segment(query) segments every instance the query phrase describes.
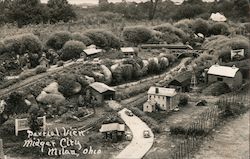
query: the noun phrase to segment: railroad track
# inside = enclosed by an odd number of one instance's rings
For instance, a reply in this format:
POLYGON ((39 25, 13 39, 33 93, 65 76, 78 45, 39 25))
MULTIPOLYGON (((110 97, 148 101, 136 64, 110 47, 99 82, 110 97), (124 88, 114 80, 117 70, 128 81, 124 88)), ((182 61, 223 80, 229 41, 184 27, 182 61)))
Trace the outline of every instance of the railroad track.
MULTIPOLYGON (((5 88, 1 90, 0 91, 0 99, 4 98, 5 97, 6 97, 12 93, 16 91, 19 91, 21 89, 26 88, 30 86, 34 85, 39 82, 44 80, 45 79, 49 77, 47 76, 53 75, 55 73, 61 73, 65 71, 65 69, 70 68, 68 67, 75 68, 82 64, 83 63, 76 63, 71 65, 70 65, 66 67, 64 67, 59 70, 54 70, 49 72, 43 73, 45 74, 40 74, 41 77, 36 78, 36 76, 33 76, 26 79, 20 82, 24 82, 24 84, 19 84, 18 86, 14 86, 14 87, 12 86, 17 84, 16 82, 15 84, 8 86, 10 87, 5 88), (34 78, 33 80, 29 81, 28 82, 29 78, 34 78), (28 81, 25 81, 26 80, 28 81), (14 88, 11 88, 12 87, 14 88)), ((51 81, 53 81, 52 79, 51 81)))

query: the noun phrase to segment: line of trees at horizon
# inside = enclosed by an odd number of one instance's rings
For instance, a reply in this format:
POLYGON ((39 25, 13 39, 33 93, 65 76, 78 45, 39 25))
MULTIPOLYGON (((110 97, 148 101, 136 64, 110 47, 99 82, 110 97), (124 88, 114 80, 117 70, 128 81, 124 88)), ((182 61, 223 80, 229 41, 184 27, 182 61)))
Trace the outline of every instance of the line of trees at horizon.
POLYGON ((212 13, 219 12, 223 13, 225 16, 232 20, 243 21, 241 22, 249 21, 250 13, 250 4, 248 0, 224 0, 216 1, 208 3, 201 0, 186 0, 180 5, 175 5, 174 1, 168 0, 147 0, 149 1, 139 3, 133 2, 111 3, 105 3, 99 4, 99 11, 108 11, 122 14, 125 18, 130 19, 146 19, 150 20, 155 19, 170 20, 170 19, 174 20, 178 20, 188 18, 201 18, 208 19, 212 13))
POLYGON ((47 4, 45 4, 41 3, 41 0, 0 0, 0 24, 9 23, 16 23, 18 27, 22 27, 22 26, 30 24, 49 23, 56 23, 60 21, 68 22, 68 21, 76 19, 76 13, 75 13, 71 4, 69 4, 67 0, 48 0, 47 4))

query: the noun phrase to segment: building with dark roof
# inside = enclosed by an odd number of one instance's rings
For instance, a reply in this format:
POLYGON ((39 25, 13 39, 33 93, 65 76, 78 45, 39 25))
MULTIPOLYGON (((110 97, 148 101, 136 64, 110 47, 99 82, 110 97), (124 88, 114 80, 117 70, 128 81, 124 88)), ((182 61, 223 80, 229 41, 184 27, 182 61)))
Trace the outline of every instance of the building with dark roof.
POLYGON ((111 87, 110 87, 103 83, 97 82, 95 82, 91 84, 90 83, 89 88, 91 95, 98 104, 102 104, 104 101, 105 100, 111 100, 115 98, 115 90, 111 87))
POLYGON ((175 88, 177 91, 182 92, 188 92, 190 89, 192 75, 192 71, 186 71, 176 76, 168 83, 168 87, 173 88, 175 88))

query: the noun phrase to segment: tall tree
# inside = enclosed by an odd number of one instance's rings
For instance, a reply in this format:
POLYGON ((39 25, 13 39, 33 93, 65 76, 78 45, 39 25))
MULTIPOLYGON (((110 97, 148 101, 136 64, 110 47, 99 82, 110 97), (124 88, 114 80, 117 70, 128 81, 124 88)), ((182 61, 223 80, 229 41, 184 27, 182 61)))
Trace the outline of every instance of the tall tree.
POLYGON ((43 21, 43 8, 41 4, 40 0, 14 0, 9 2, 11 3, 7 6, 6 13, 5 13, 9 20, 13 22, 17 22, 18 26, 21 27, 28 24, 33 23, 37 24, 43 21))
POLYGON ((157 5, 160 4, 158 3, 162 1, 160 0, 150 0, 149 13, 149 20, 153 20, 157 9, 157 5))
POLYGON ((48 8, 49 6, 50 18, 49 16, 50 22, 55 23, 61 21, 67 22, 76 18, 76 14, 73 9, 71 5, 69 4, 67 0, 49 0, 47 4, 48 8))

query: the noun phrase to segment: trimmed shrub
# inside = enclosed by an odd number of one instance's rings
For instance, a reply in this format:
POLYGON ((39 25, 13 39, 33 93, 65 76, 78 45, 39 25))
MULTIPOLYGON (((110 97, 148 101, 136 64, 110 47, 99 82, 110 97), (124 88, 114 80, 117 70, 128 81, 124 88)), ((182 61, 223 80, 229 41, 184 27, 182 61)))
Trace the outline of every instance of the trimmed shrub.
POLYGON ((82 42, 73 40, 69 40, 71 41, 66 42, 63 47, 62 50, 62 52, 61 59, 66 61, 67 60, 73 59, 75 58, 79 58, 81 54, 86 47, 82 42))
POLYGON ((133 27, 128 27, 124 29, 123 33, 123 37, 125 41, 132 43, 135 45, 141 44, 142 43, 146 43, 149 39, 153 38, 153 34, 152 30, 149 29, 145 27, 141 26, 137 26, 133 27))
POLYGON ((205 20, 201 19, 196 19, 193 24, 193 29, 195 33, 201 33, 206 36, 208 35, 210 27, 209 23, 205 20))
POLYGON ((230 31, 229 33, 229 28, 228 24, 227 24, 223 22, 218 22, 214 24, 213 23, 209 31, 210 34, 213 35, 229 35, 230 31))
POLYGON ((71 40, 71 38, 72 38, 70 33, 68 32, 57 32, 53 34, 49 37, 49 38, 46 43, 47 46, 54 49, 55 50, 60 50, 64 45, 67 41, 71 40))
POLYGON ((183 107, 186 106, 188 104, 188 100, 189 100, 187 95, 181 95, 179 99, 178 107, 179 106, 183 107))
POLYGON ((47 68, 43 66, 37 66, 35 69, 35 73, 38 74, 43 73, 47 71, 47 68))
POLYGON ((90 39, 92 40, 93 44, 101 48, 109 49, 110 48, 119 48, 120 46, 120 40, 112 33, 108 31, 104 30, 94 29, 96 30, 89 30, 84 33, 84 36, 86 36, 90 39))
POLYGON ((80 33, 73 33, 72 36, 72 40, 81 41, 82 42, 87 46, 91 45, 93 42, 88 36, 84 35, 83 35, 80 33))
POLYGON ((6 101, 7 105, 5 109, 5 113, 11 115, 15 113, 15 114, 19 114, 26 113, 29 109, 29 105, 28 107, 24 100, 23 94, 19 92, 14 92, 10 94, 6 101))
POLYGON ((63 95, 67 96, 71 96, 77 93, 87 86, 87 82, 86 81, 82 81, 84 80, 78 76, 74 74, 62 74, 64 75, 60 75, 57 80, 58 84, 59 84, 58 91, 62 93, 63 95))
POLYGON ((160 72, 160 68, 159 64, 154 61, 156 60, 149 60, 148 68, 147 72, 148 70, 148 74, 156 74, 160 72))
POLYGON ((14 52, 16 54, 22 55, 28 52, 29 53, 39 53, 41 51, 42 47, 41 41, 40 41, 38 37, 32 34, 22 34, 24 35, 12 36, 4 39, 3 42, 5 46, 5 51, 8 52, 14 52))
POLYGON ((164 24, 153 27, 154 30, 159 31, 163 33, 164 41, 167 41, 169 43, 173 43, 181 41, 185 43, 187 40, 187 36, 185 32, 180 29, 175 27, 172 25, 168 23, 167 23, 165 24, 164 24))

